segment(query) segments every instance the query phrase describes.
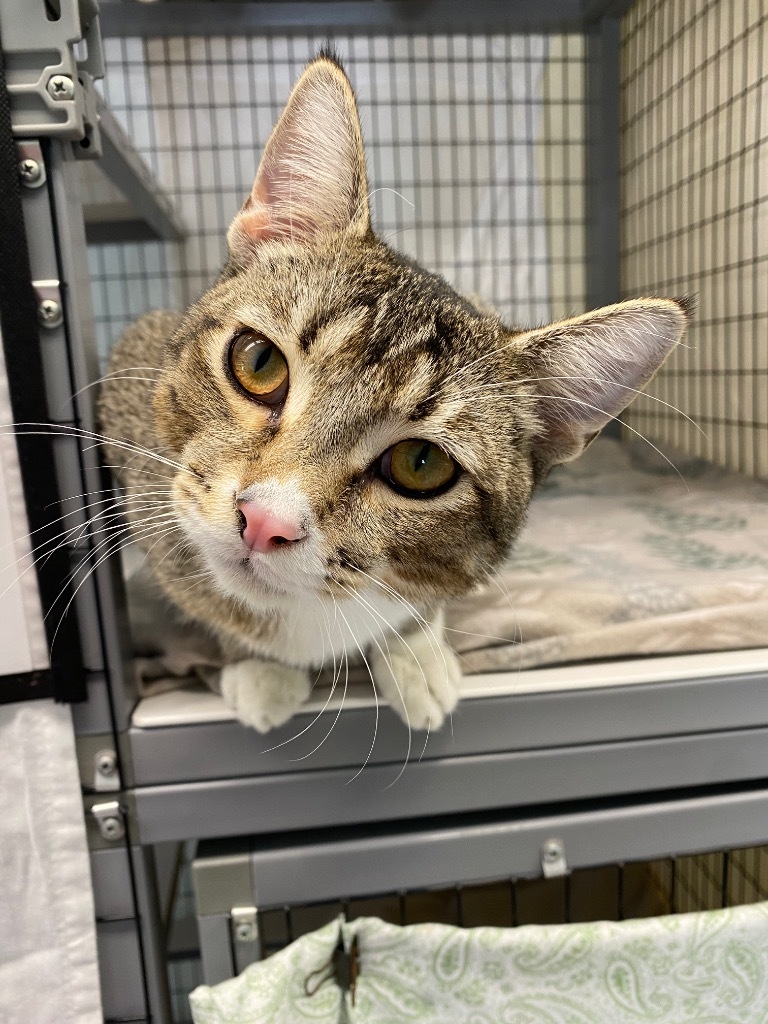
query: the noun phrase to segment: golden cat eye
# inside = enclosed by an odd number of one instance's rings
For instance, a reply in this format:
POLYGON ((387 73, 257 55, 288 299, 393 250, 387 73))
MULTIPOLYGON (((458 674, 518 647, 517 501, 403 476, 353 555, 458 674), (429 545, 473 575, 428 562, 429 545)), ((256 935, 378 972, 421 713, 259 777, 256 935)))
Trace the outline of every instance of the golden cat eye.
POLYGON ((265 336, 255 331, 245 330, 235 336, 229 348, 228 357, 229 368, 237 383, 253 398, 266 404, 274 405, 283 401, 288 390, 288 366, 282 352, 265 336))
POLYGON ((421 439, 409 439, 397 443, 383 455, 380 465, 381 475, 395 490, 406 495, 417 497, 431 497, 448 489, 458 478, 460 468, 453 458, 439 447, 431 442, 421 439))

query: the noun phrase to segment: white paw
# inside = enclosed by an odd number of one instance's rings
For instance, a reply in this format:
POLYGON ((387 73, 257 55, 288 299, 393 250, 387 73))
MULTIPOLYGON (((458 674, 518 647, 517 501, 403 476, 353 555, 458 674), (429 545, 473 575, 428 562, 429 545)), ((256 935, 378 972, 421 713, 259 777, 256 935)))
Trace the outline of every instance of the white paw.
POLYGON ((377 650, 371 655, 370 664, 375 683, 400 717, 412 728, 435 730, 443 724, 446 715, 453 710, 457 703, 461 672, 455 656, 439 639, 439 628, 432 632, 425 626, 425 631, 409 632, 405 637, 387 636, 388 649, 383 643, 384 654, 377 650))
POLYGON ((263 733, 287 722, 308 698, 311 687, 308 675, 305 671, 275 662, 247 659, 226 666, 222 669, 220 682, 222 697, 240 721, 263 733))

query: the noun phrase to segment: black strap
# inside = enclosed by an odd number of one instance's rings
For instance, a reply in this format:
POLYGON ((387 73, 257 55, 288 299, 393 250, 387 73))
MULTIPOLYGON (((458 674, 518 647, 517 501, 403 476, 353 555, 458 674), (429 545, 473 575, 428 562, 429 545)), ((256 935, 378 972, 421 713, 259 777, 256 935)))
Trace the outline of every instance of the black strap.
MULTIPOLYGON (((16 423, 39 423, 47 420, 40 332, 37 317, 37 298, 33 287, 22 207, 21 187, 18 174, 18 160, 11 125, 10 102, 6 86, 4 58, 0 41, 0 322, 12 411, 16 423)), ((29 699, 53 695, 59 701, 85 700, 87 696, 85 674, 75 611, 61 618, 72 592, 68 582, 70 568, 68 551, 64 548, 37 562, 37 574, 51 658, 51 674, 46 684, 45 673, 31 673, 29 685, 25 692, 20 675, 13 690, 16 699, 29 699)), ((46 552, 61 530, 59 498, 50 436, 32 436, 19 432, 16 439, 33 546, 47 543, 46 552)))

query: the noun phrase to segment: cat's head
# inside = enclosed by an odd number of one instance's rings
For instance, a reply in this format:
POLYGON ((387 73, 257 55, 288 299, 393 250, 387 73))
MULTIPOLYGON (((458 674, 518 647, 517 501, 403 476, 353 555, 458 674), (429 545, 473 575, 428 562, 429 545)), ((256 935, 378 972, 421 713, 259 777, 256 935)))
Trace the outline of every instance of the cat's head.
POLYGON ((156 391, 155 414, 161 437, 196 474, 179 473, 174 487, 179 522, 223 589, 246 602, 251 592, 344 594, 366 588, 391 587, 408 599, 433 600, 465 592, 486 577, 507 553, 523 522, 533 488, 552 466, 574 458, 652 375, 685 330, 685 304, 665 299, 638 299, 536 330, 513 330, 454 291, 446 282, 390 249, 371 230, 361 132, 353 92, 338 63, 323 55, 308 66, 268 142, 250 195, 228 231, 229 261, 218 282, 188 312, 167 347, 164 371, 156 391))

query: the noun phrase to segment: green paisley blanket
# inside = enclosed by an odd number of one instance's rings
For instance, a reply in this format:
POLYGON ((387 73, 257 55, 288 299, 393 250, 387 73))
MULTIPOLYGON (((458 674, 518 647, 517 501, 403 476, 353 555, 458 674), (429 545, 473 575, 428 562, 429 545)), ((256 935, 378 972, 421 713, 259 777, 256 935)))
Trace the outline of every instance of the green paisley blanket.
POLYGON ((266 960, 248 967, 239 977, 212 987, 200 986, 190 997, 195 1024, 408 1024, 676 1024, 764 1024, 768 1017, 768 904, 759 904, 723 910, 628 921, 549 926, 525 926, 514 929, 479 928, 468 930, 433 923, 400 928, 369 917, 346 923, 334 922, 266 960), (356 939, 358 971, 351 987, 345 970, 335 974, 331 965, 340 935, 348 951, 356 939))

